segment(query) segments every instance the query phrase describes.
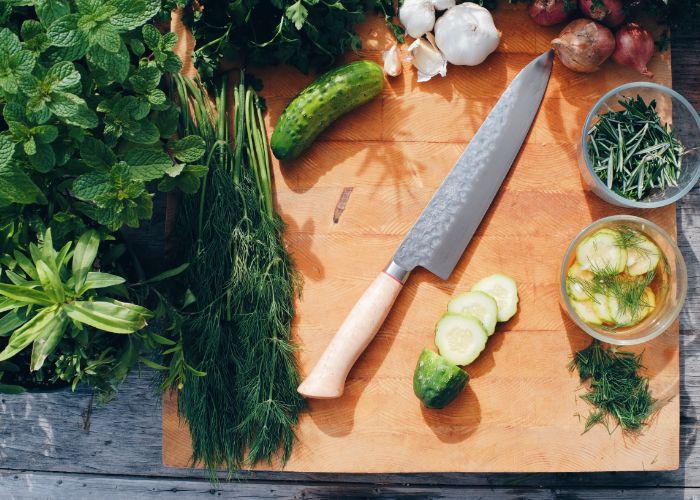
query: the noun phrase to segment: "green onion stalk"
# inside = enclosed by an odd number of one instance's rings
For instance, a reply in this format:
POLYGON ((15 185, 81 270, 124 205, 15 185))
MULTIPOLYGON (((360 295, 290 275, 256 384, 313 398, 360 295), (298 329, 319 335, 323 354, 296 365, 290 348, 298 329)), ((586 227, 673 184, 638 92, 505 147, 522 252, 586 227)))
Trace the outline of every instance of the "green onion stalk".
POLYGON ((179 132, 182 136, 194 133, 201 135, 207 144, 207 175, 198 193, 180 197, 174 235, 178 249, 177 260, 191 262, 182 284, 192 291, 197 300, 186 312, 183 328, 183 345, 188 358, 206 377, 189 376, 179 394, 178 411, 189 425, 193 448, 192 462, 206 466, 215 481, 217 467, 225 467, 229 474, 262 461, 270 463, 276 456, 286 461, 290 455, 295 436, 294 429, 305 403, 296 390, 299 380, 294 347, 290 335, 294 300, 300 289, 300 281, 283 242, 284 224, 273 208, 269 150, 263 117, 264 103, 240 76, 242 81, 233 88, 233 132, 228 122, 226 84, 225 79, 211 101, 201 83, 179 76, 173 80, 181 110, 179 132))

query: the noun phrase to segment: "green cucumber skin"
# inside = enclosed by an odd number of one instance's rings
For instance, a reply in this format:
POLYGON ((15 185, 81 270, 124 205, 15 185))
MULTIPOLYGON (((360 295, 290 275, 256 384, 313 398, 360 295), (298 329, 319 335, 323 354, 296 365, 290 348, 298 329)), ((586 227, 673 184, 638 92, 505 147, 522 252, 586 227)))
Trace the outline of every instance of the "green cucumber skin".
POLYGON ((413 383, 414 393, 427 407, 437 409, 445 407, 457 397, 469 380, 469 376, 467 372, 450 362, 440 355, 427 348, 421 352, 414 374, 413 383))
POLYGON ((371 61, 363 60, 350 63, 325 73, 307 87, 289 103, 278 120, 271 138, 271 150, 278 160, 291 160, 296 158, 306 149, 325 128, 342 115, 376 97, 381 91, 384 85, 383 68, 371 61))

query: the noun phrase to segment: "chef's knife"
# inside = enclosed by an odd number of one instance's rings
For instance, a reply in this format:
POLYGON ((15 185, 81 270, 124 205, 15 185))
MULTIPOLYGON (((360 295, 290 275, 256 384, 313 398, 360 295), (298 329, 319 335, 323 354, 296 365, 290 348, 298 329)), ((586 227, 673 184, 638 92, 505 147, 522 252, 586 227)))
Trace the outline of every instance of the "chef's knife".
POLYGON ((419 265, 443 279, 448 279, 493 200, 518 153, 534 119, 543 97, 551 73, 553 54, 551 50, 531 61, 516 77, 504 92, 446 178, 404 239, 386 269, 379 274, 355 305, 311 372, 297 389, 303 396, 314 398, 336 398, 342 395, 347 375, 357 359, 374 337, 388 314, 411 271, 419 265))

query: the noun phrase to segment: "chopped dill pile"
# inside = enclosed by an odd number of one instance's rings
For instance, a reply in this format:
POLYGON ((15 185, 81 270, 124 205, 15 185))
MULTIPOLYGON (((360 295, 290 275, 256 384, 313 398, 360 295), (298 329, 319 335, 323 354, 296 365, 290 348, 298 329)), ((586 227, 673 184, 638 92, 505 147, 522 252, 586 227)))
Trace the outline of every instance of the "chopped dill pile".
POLYGON ((571 371, 577 370, 582 383, 590 380, 590 389, 580 397, 594 407, 586 420, 583 434, 598 424, 604 425, 611 433, 617 425, 625 431, 637 431, 645 425, 655 410, 655 401, 650 392, 648 378, 640 376, 637 372, 642 368, 641 355, 619 350, 615 347, 604 348, 596 339, 589 346, 577 352, 568 366, 571 371), (617 424, 611 429, 609 424, 611 421, 617 424))

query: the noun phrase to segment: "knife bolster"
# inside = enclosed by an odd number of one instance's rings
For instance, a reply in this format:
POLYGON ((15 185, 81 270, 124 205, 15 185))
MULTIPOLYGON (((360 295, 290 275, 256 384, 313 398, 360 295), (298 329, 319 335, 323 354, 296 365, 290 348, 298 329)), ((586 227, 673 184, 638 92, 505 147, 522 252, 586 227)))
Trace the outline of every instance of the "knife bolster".
POLYGON ((407 280, 409 276, 411 271, 405 269, 401 266, 392 260, 387 266, 383 272, 396 280, 403 285, 407 280))

